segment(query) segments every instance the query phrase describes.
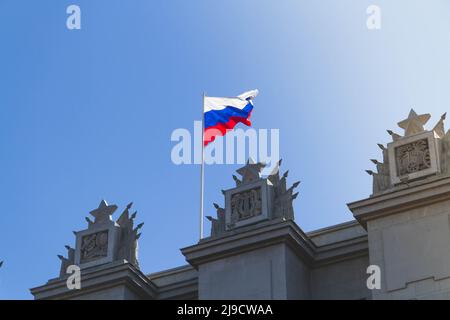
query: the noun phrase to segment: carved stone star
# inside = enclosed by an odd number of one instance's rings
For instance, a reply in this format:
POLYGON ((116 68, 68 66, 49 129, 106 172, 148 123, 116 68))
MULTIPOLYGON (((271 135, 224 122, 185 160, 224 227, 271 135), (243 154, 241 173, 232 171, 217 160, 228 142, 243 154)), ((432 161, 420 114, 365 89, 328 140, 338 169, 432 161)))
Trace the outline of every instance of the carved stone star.
POLYGON ((102 200, 100 203, 98 208, 91 211, 90 213, 95 219, 94 223, 97 223, 107 221, 111 221, 111 215, 117 210, 117 206, 115 205, 108 205, 106 201, 102 200))
POLYGON ((249 182, 254 181, 260 179, 262 170, 265 166, 265 164, 260 162, 256 163, 255 163, 253 159, 250 158, 245 166, 237 170, 236 172, 242 176, 242 182, 249 182))
POLYGON ((414 134, 419 133, 424 131, 424 125, 427 123, 431 116, 430 114, 426 114, 418 115, 416 113, 412 108, 411 110, 408 117, 408 118, 398 123, 398 126, 404 129, 405 131, 405 136, 409 136, 414 134))

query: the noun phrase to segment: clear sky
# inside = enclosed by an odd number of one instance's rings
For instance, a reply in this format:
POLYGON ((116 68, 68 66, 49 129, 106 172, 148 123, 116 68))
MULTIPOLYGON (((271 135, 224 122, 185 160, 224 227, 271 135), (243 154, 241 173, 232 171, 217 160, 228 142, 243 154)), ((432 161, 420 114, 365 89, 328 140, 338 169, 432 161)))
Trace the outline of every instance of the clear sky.
MULTIPOLYGON (((6 260, 0 271, 0 298, 30 299, 29 289, 57 276, 60 264, 56 255, 65 253, 64 244, 75 245, 72 231, 86 228, 84 217, 104 199, 119 206, 119 212, 131 200, 138 211, 138 222, 145 222, 140 243, 141 270, 148 273, 185 264, 179 249, 198 241, 199 165, 175 166, 170 159, 172 131, 177 128, 193 129, 193 121, 200 119, 202 91, 218 96, 232 96, 257 87, 260 91, 252 116, 254 128, 280 129, 280 155, 284 159, 283 168, 290 170, 289 183, 302 180, 295 206, 296 221, 306 232, 353 219, 345 203, 367 197, 371 192, 371 178, 363 171, 373 167, 368 159, 382 157, 376 143, 390 142, 385 129, 401 130, 395 126, 414 107, 418 113, 432 113, 429 129, 450 106, 450 2, 446 0, 419 1, 335 0, 191 0, 130 1, 112 0, 0 0, 0 260, 6 260), (82 14, 82 30, 67 30, 65 9, 71 4, 80 5, 82 14), (366 8, 372 4, 381 6, 381 30, 368 31, 366 8)), ((214 214, 212 202, 223 204, 221 190, 234 186, 231 177, 238 165, 214 165, 205 168, 205 214, 214 214)))

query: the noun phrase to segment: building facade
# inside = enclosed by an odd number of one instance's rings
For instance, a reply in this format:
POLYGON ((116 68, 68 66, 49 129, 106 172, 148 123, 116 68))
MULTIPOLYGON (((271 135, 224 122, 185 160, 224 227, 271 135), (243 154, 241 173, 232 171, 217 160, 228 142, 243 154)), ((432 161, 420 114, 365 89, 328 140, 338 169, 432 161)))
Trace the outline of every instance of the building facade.
POLYGON ((61 271, 59 277, 49 280, 45 285, 30 289, 36 299, 450 299, 450 132, 445 132, 444 126, 445 114, 430 131, 424 127, 430 118, 430 114, 418 115, 412 109, 407 119, 397 124, 404 130, 403 136, 388 130, 393 141, 386 146, 379 144, 383 161, 372 160, 377 170, 367 171, 373 178, 373 194, 365 199, 347 204, 355 220, 306 233, 295 223, 292 203, 298 194, 294 192, 299 183, 287 186, 287 173, 280 173, 281 160, 270 176, 260 176, 265 164, 250 161, 237 172, 241 178, 234 176, 235 187, 224 191, 224 209, 215 203, 217 217, 207 217, 211 222, 211 234, 194 245, 181 249, 188 265, 147 275, 140 270, 137 255, 141 224, 135 225, 136 213, 130 214, 131 204, 127 206, 118 219, 113 222, 112 215, 118 208, 103 201, 97 209, 91 211, 94 221, 87 217, 88 229, 76 232, 75 248, 67 247, 67 257, 61 256, 61 271), (73 266, 81 269, 81 289, 68 289, 72 274, 67 272, 73 266))

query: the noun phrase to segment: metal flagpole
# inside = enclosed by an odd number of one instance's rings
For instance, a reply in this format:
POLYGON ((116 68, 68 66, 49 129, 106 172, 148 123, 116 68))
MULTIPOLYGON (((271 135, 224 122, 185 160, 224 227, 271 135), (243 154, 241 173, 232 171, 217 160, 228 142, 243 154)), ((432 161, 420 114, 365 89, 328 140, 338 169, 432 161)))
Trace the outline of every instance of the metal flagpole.
POLYGON ((201 240, 203 237, 203 226, 204 196, 204 126, 205 128, 204 119, 204 110, 206 93, 203 93, 202 114, 202 136, 201 143, 202 147, 201 166, 201 174, 200 205, 200 214, 199 227, 200 231, 199 239, 201 240))

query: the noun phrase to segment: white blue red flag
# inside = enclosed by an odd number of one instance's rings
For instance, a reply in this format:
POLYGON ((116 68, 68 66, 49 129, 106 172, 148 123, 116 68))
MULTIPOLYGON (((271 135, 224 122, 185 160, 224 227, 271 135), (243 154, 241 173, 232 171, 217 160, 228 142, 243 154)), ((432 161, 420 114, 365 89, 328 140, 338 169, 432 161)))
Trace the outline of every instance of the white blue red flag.
POLYGON ((242 123, 248 126, 251 126, 250 118, 253 108, 252 99, 256 97, 258 93, 258 90, 253 90, 244 93, 236 97, 205 97, 204 104, 204 136, 203 141, 205 146, 214 140, 216 136, 222 136, 226 134, 228 130, 232 130, 236 125, 238 123, 242 123))

